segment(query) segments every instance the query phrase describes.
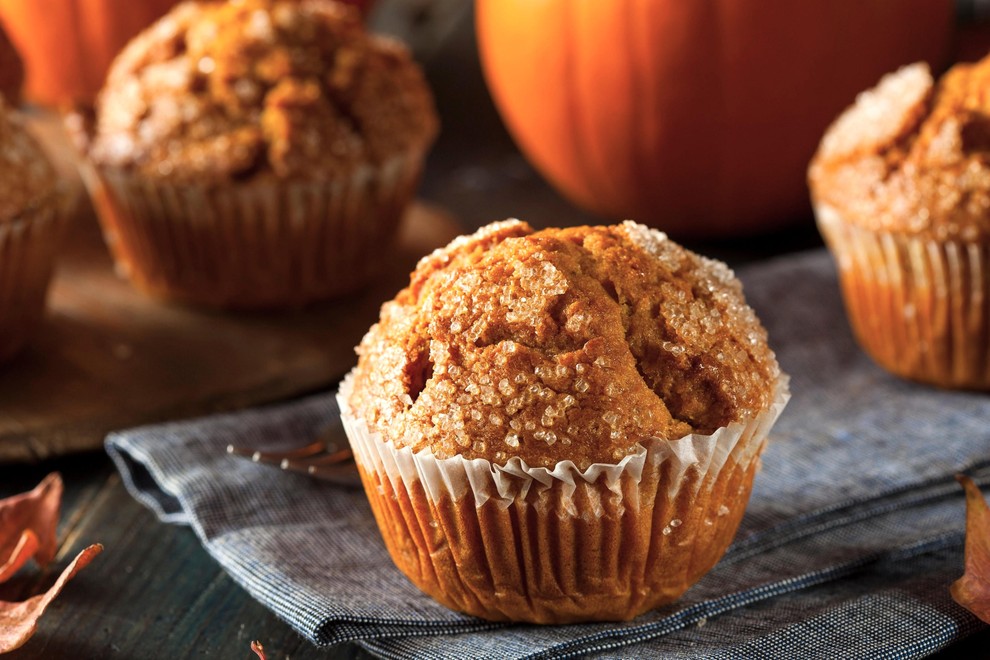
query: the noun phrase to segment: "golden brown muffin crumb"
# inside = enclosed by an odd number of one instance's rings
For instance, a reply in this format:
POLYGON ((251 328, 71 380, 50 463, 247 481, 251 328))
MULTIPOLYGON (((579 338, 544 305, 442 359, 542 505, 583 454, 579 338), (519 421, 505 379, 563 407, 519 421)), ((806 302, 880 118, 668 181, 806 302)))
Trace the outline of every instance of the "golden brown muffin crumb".
POLYGON ((9 109, 0 101, 0 222, 16 219, 25 211, 31 209, 48 200, 56 191, 56 174, 39 145, 9 109))
POLYGON ((631 222, 611 227, 581 227, 535 232, 523 222, 507 221, 489 226, 421 260, 406 289, 382 307, 381 319, 362 340, 350 404, 357 415, 399 447, 431 448, 438 457, 486 458, 500 464, 517 455, 531 465, 550 466, 566 457, 583 468, 594 462, 614 462, 636 450, 642 437, 678 438, 694 431, 706 433, 769 408, 779 372, 762 327, 743 299, 740 284, 724 264, 699 257, 652 230, 631 222))
POLYGON ((960 238, 971 240, 990 235, 990 57, 977 63, 956 65, 935 84, 926 64, 913 64, 883 78, 875 89, 862 93, 856 101, 828 130, 810 167, 809 179, 816 204, 833 208, 849 222, 870 230, 899 231, 941 239, 960 238))
POLYGON ((326 179, 365 163, 378 165, 394 156, 426 147, 437 130, 431 96, 422 75, 405 48, 385 38, 367 35, 354 8, 324 0, 240 0, 181 4, 129 44, 114 63, 98 102, 96 132, 89 155, 102 166, 136 168, 149 177, 184 180, 242 178, 267 171, 275 176, 326 179))

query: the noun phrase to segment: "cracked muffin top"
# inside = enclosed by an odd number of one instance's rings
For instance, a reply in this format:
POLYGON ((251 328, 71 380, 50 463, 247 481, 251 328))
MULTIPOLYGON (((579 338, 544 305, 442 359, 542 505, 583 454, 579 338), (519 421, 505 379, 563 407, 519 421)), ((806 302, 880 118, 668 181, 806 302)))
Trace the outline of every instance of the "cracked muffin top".
POLYGON ((136 38, 117 56, 98 101, 89 155, 98 165, 135 169, 152 178, 176 180, 232 180, 262 174, 320 180, 348 173, 362 164, 380 165, 392 158, 427 149, 438 128, 431 95, 420 70, 403 46, 386 38, 368 35, 355 9, 329 0, 232 0, 228 2, 188 2, 179 5, 136 38))
POLYGON ((57 174, 39 144, 27 131, 0 98, 0 222, 15 220, 28 210, 46 203, 57 192, 57 174))
POLYGON ((875 88, 862 93, 826 132, 809 169, 809 181, 816 206, 833 209, 849 222, 871 230, 898 231, 941 239, 962 238, 969 241, 990 236, 990 56, 977 63, 956 65, 936 83, 926 63, 912 64, 884 77, 875 88))
POLYGON ((763 327, 745 302, 739 282, 724 264, 698 256, 671 241, 663 234, 629 221, 618 226, 533 230, 521 221, 494 223, 424 258, 412 274, 410 285, 382 307, 381 317, 362 340, 349 403, 355 414, 399 447, 430 448, 437 457, 485 458, 501 465, 516 455, 532 466, 551 466, 567 458, 583 469, 594 462, 613 463, 635 451, 642 438, 676 439, 692 432, 707 433, 770 408, 780 373, 763 327))

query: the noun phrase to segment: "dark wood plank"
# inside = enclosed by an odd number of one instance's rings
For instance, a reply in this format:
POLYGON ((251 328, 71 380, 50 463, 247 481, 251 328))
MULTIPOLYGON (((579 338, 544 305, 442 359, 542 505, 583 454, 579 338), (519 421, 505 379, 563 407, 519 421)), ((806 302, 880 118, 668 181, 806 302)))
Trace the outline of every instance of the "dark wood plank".
POLYGON ((12 582, 0 586, 0 599, 19 600, 46 589, 69 560, 85 546, 101 541, 106 549, 70 583, 41 620, 36 634, 25 646, 7 656, 13 659, 119 657, 123 658, 254 657, 248 646, 253 639, 261 639, 272 658, 365 658, 369 656, 353 644, 327 650, 315 647, 249 596, 222 571, 202 547, 191 529, 162 524, 125 491, 108 458, 101 454, 85 454, 22 469, 15 475, 8 466, 0 492, 0 497, 32 488, 50 469, 60 469, 67 484, 60 535, 62 542, 56 562, 45 571, 29 565, 12 582))

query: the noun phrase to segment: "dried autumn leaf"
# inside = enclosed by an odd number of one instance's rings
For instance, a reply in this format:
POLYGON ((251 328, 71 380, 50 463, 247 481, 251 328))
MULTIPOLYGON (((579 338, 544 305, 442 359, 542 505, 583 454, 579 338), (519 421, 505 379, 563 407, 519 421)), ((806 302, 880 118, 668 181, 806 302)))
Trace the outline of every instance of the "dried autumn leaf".
POLYGON ((55 556, 57 548, 56 528, 59 516, 63 484, 60 476, 56 473, 51 473, 36 488, 31 491, 0 500, 0 566, 14 566, 15 551, 20 547, 23 554, 23 533, 29 529, 36 538, 36 545, 33 552, 26 556, 21 555, 22 560, 9 574, 15 572, 32 555, 41 566, 47 565, 55 556))
POLYGON ((32 530, 24 530, 6 562, 0 565, 0 582, 4 582, 17 572, 30 558, 36 554, 39 544, 37 536, 32 530))
POLYGON ((102 545, 96 544, 86 548, 67 566, 51 588, 46 592, 23 601, 15 603, 0 601, 0 653, 5 653, 18 648, 26 642, 35 632, 38 620, 51 602, 61 591, 67 582, 72 578, 96 556, 103 550, 102 545))
POLYGON ((954 600, 985 622, 990 623, 990 508, 984 499, 978 486, 968 477, 960 475, 956 478, 964 488, 966 495, 966 512, 965 571, 963 576, 951 585, 950 592, 954 600))

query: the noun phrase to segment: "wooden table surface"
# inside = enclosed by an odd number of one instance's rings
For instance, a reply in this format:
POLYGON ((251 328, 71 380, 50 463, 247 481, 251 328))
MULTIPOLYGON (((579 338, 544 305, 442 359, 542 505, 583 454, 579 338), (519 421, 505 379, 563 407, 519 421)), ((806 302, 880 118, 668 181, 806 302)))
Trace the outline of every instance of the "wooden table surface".
MULTIPOLYGON (((173 658, 198 657, 254 658, 248 647, 252 639, 262 640, 271 658, 370 658, 354 644, 320 650, 299 636, 235 584, 204 551, 191 529, 161 524, 152 513, 130 497, 106 455, 97 451, 49 459, 38 463, 0 465, 0 497, 31 489, 49 472, 60 471, 66 484, 59 538, 62 542, 59 557, 48 572, 24 571, 0 588, 0 600, 18 600, 50 584, 61 567, 84 546, 100 541, 106 550, 74 579, 41 620, 37 634, 9 658, 173 658)), ((556 195, 524 161, 503 129, 485 91, 476 58, 469 13, 462 16, 441 46, 428 51, 426 70, 435 91, 444 130, 430 158, 420 197, 449 211, 466 229, 514 215, 539 226, 601 221, 578 210, 556 195)), ((810 217, 795 219, 793 230, 752 240, 691 246, 736 264, 766 256, 821 245, 810 217)), ((944 657, 976 657, 990 647, 990 633, 983 633, 952 648, 944 657)))

